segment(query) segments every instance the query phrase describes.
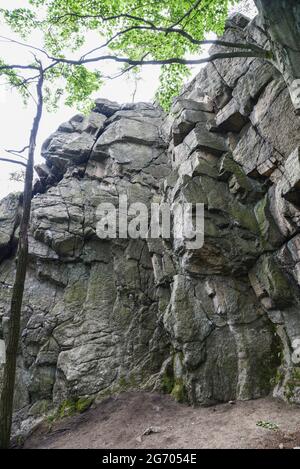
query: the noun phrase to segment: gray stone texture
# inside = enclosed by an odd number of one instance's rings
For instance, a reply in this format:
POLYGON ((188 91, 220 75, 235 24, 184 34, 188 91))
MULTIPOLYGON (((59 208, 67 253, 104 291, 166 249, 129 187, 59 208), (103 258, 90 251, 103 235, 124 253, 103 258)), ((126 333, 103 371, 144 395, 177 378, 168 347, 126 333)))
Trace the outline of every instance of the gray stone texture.
MULTIPOLYGON (((63 125, 45 142, 42 152, 46 162, 36 167, 39 178, 35 185, 30 226, 28 271, 23 306, 15 404, 15 428, 29 428, 41 414, 70 402, 91 398, 96 401, 126 389, 154 389, 169 393, 177 399, 197 405, 260 397, 270 394, 300 404, 299 366, 292 361, 292 341, 300 336, 300 165, 299 161, 300 117, 294 114, 288 92, 274 68, 257 59, 218 60, 204 68, 176 100, 169 116, 153 105, 145 103, 121 105, 99 98, 89 118, 77 115, 63 125), (176 202, 205 203, 205 243, 202 249, 187 249, 186 240, 132 240, 122 239, 100 240, 96 234, 96 209, 101 201, 117 205, 119 194, 126 194, 131 202, 176 202)), ((0 203, 0 339, 7 337, 10 295, 13 282, 21 196, 11 194, 0 203)), ((261 41, 258 29, 239 15, 228 22, 224 38, 234 40, 249 34, 261 41)))

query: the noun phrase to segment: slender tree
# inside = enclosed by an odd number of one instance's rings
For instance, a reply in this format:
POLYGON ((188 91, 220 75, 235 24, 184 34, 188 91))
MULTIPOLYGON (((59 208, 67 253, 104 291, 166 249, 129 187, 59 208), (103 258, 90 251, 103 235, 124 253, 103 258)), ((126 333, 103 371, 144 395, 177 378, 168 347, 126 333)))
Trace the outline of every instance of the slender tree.
POLYGON ((30 135, 27 160, 18 151, 10 152, 15 158, 7 157, 0 158, 4 162, 10 161, 25 167, 25 178, 23 200, 23 210, 17 256, 16 273, 11 302, 9 331, 6 343, 6 360, 3 387, 0 404, 0 448, 9 447, 13 407, 13 397, 23 295, 26 274, 28 250, 28 231, 31 201, 34 158, 36 139, 42 115, 43 105, 56 109, 63 96, 67 105, 86 104, 91 94, 98 89, 106 78, 100 65, 111 60, 124 66, 114 77, 123 75, 142 66, 157 65, 161 67, 160 86, 157 96, 163 107, 167 109, 173 97, 179 90, 190 66, 226 58, 255 57, 269 61, 279 70, 288 85, 296 112, 300 113, 300 31, 299 26, 300 0, 255 0, 263 25, 261 32, 265 35, 267 46, 263 47, 252 40, 248 42, 239 29, 242 40, 238 42, 205 39, 210 32, 222 35, 229 6, 238 0, 162 0, 158 1, 128 0, 29 0, 29 8, 0 9, 2 19, 20 38, 0 36, 1 40, 22 48, 33 55, 34 59, 22 64, 10 63, 0 56, 0 76, 4 77, 9 85, 20 91, 26 100, 31 96, 33 86, 37 95, 35 117, 30 135), (78 55, 77 51, 84 48, 87 35, 95 32, 99 41, 94 48, 78 55), (199 58, 203 45, 216 44, 221 51, 204 58, 199 58), (33 31, 39 31, 43 38, 42 48, 29 42, 33 31), (98 67, 91 71, 91 66, 98 67))
POLYGON ((34 158, 36 146, 36 141, 43 110, 43 71, 40 67, 38 81, 36 86, 37 96, 36 114, 33 121, 33 125, 30 134, 28 149, 28 157, 26 167, 23 197, 23 208, 21 221, 16 264, 16 271, 11 300, 9 330, 6 348, 6 364, 4 370, 2 394, 0 404, 0 448, 7 448, 9 444, 11 429, 14 391, 17 353, 20 331, 20 320, 23 296, 27 265, 28 251, 28 229, 30 216, 34 162, 34 158))

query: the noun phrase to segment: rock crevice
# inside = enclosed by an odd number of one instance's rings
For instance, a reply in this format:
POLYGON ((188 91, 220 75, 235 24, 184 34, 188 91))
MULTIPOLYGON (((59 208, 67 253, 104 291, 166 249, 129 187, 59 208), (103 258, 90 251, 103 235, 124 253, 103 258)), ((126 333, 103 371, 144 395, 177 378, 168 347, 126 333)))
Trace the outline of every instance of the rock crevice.
MULTIPOLYGON (((295 360, 293 342, 300 337, 300 117, 295 115, 287 88, 275 69, 259 59, 218 60, 204 68, 176 100, 168 117, 156 106, 146 103, 121 105, 101 99, 97 100, 91 116, 76 115, 47 139, 41 152, 46 162, 36 168, 40 179, 35 183, 30 227, 29 262, 23 309, 15 404, 15 424, 21 432, 44 413, 81 399, 99 400, 108 395, 128 389, 154 389, 170 393, 178 400, 203 405, 238 399, 253 399, 270 393, 288 401, 300 403, 300 368, 295 360), (149 207, 151 203, 204 203, 205 241, 202 249, 187 249, 187 239, 98 239, 96 231, 98 204, 106 201, 117 207, 120 195, 126 195, 129 203, 142 202, 149 207)), ((15 267, 13 246, 17 243, 18 229, 19 195, 10 195, 0 203, 0 336, 5 340, 9 315, 9 302, 15 267)), ((255 22, 237 15, 228 22, 224 36, 226 40, 251 35, 261 41, 255 22)))

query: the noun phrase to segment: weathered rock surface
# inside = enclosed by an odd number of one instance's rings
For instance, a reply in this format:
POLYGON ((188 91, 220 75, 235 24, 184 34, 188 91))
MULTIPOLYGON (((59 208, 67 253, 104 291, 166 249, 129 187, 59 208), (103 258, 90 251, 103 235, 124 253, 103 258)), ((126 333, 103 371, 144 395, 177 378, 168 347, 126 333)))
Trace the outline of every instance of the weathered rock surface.
POLYGON ((12 252, 13 248, 17 241, 18 222, 20 194, 11 194, 0 202, 0 261, 9 256, 12 252))
MULTIPOLYGON (((288 92, 275 69, 257 59, 220 60, 204 68, 176 101, 169 117, 150 103, 122 105, 99 99, 89 117, 75 116, 56 131, 43 145, 45 164, 39 165, 32 206, 29 246, 30 255, 23 310, 15 405, 15 426, 24 431, 42 414, 56 407, 65 410, 128 388, 155 389, 170 393, 177 399, 204 405, 238 399, 252 399, 272 393, 286 400, 300 403, 300 367, 293 360, 293 341, 300 337, 300 159, 300 119, 294 113, 288 92), (96 235, 97 207, 101 201, 117 205, 121 194, 127 195, 129 203, 175 202, 204 203, 205 221, 205 243, 201 249, 188 249, 186 240, 138 239, 120 239, 100 240, 96 235)), ((0 339, 6 338, 9 319, 9 303, 15 268, 14 257, 18 232, 19 196, 10 195, 0 203, 0 339)), ((242 16, 236 16, 228 24, 225 36, 228 40, 251 34, 260 41, 258 30, 242 16)))

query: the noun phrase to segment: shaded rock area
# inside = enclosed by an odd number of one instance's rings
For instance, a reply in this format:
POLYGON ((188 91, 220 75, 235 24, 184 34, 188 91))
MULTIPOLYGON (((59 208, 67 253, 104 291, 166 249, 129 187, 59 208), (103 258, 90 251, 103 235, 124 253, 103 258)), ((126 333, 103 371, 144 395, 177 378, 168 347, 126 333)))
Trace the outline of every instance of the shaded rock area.
MULTIPOLYGON (((41 152, 46 162, 36 168, 39 178, 34 185, 29 246, 30 255, 23 310, 15 405, 15 430, 24 433, 50 411, 64 416, 66 409, 78 409, 118 392, 131 389, 154 390, 171 394, 175 399, 197 405, 258 398, 269 394, 300 404, 300 368, 293 358, 293 341, 300 338, 300 117, 295 115, 288 91, 275 68, 259 59, 221 60, 202 69, 176 100, 168 116, 152 104, 142 103, 121 105, 99 98, 90 117, 76 115, 47 139, 41 152), (175 202, 205 203, 205 243, 201 249, 188 249, 187 240, 137 239, 100 240, 96 235, 97 207, 101 201, 118 206, 119 195, 127 195, 128 203, 175 202)), ((9 320, 9 303, 15 268, 14 256, 18 232, 20 196, 13 194, 2 201, 0 207, 0 340, 6 339, 9 320)), ((249 36, 260 44, 265 41, 256 22, 237 15, 228 22, 224 38, 242 41, 249 36)))

